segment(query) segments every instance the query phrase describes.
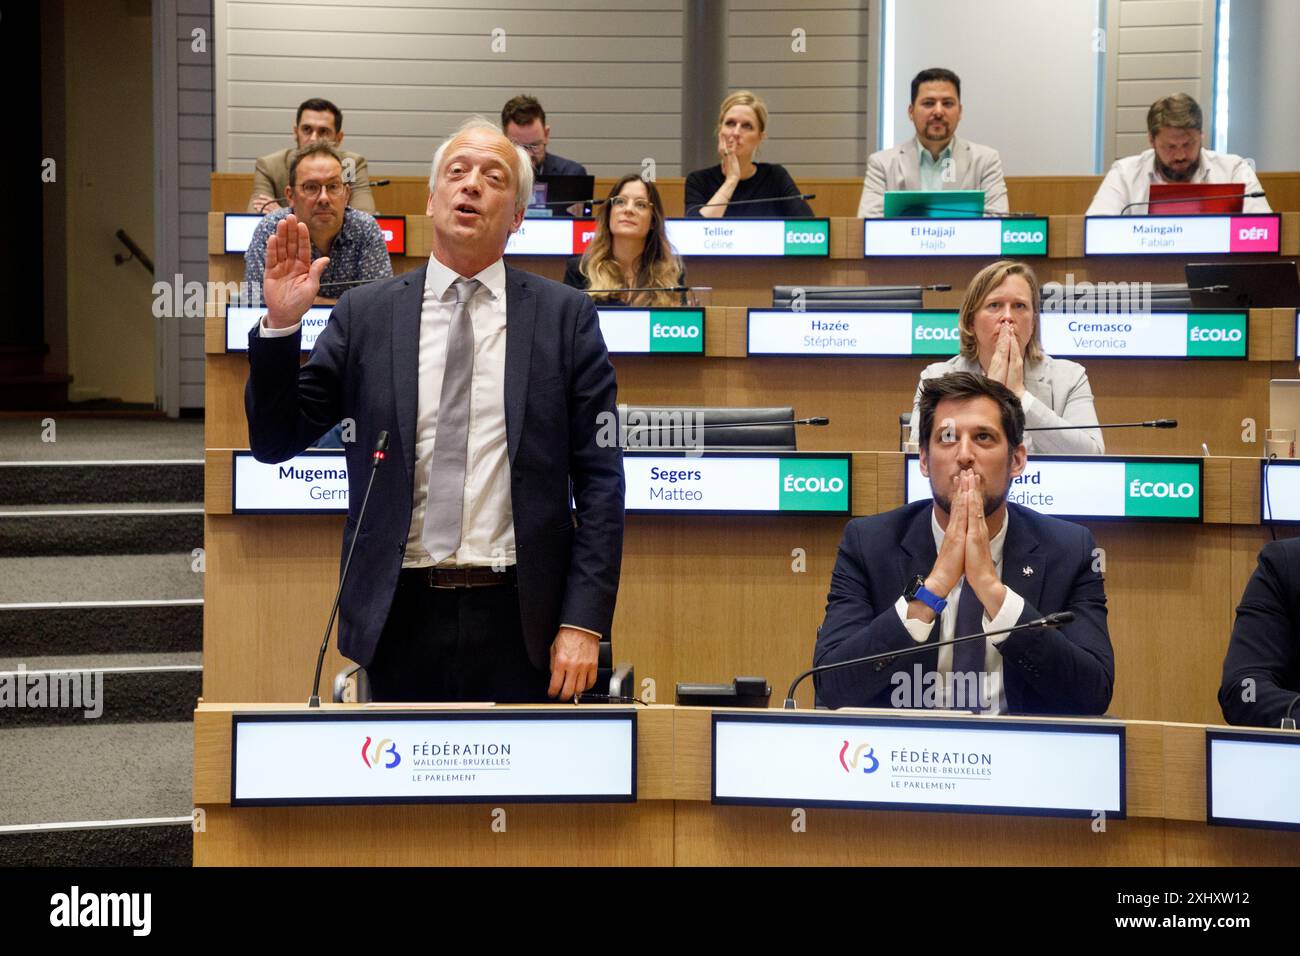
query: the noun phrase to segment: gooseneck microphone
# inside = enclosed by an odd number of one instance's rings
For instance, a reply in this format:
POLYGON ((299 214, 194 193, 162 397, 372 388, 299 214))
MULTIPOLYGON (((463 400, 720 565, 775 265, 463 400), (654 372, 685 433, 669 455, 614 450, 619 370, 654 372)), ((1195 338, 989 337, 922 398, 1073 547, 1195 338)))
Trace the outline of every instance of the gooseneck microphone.
POLYGON ((1246 198, 1262 198, 1267 194, 1262 190, 1240 193, 1226 193, 1215 195, 1203 195, 1164 199, 1131 202, 1122 207, 1120 215, 1126 215, 1129 209, 1136 206, 1151 206, 1171 204, 1186 204, 1212 200, 1246 198))
POLYGON ((342 591, 348 575, 352 558, 363 522, 369 498, 378 467, 384 459, 389 443, 389 432, 379 431, 372 454, 372 468, 358 514, 358 518, 340 579, 327 625, 318 655, 311 695, 307 707, 320 708, 319 689, 324 658, 339 605, 342 591))
POLYGON ((1139 427, 1163 429, 1172 429, 1178 427, 1178 420, 1163 418, 1154 420, 1120 423, 1108 423, 1093 425, 1076 425, 1027 427, 1023 431, 1076 430, 1091 429, 1132 428, 1139 427))
POLYGON ((693 205, 686 208, 686 214, 705 208, 740 206, 758 203, 778 202, 796 200, 811 200, 816 198, 816 194, 808 193, 798 193, 784 196, 765 198, 758 198, 734 201, 714 202, 693 205))
POLYGON ((932 643, 916 643, 904 648, 877 653, 853 659, 816 666, 801 673, 790 685, 783 707, 788 710, 796 709, 795 693, 800 683, 810 676, 838 669, 887 660, 923 651, 933 650, 940 646, 953 646, 957 644, 984 638, 1044 627, 1055 628, 1072 622, 1076 615, 1068 610, 1051 614, 1012 627, 960 636, 948 642, 932 643))

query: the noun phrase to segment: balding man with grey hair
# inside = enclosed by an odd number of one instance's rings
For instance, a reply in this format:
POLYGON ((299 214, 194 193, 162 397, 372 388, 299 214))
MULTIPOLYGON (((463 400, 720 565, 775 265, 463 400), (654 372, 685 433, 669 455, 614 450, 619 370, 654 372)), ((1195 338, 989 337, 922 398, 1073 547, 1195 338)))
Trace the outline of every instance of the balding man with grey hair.
POLYGON ((621 563, 624 481, 620 448, 597 437, 616 416, 616 384, 592 302, 577 290, 506 266, 502 258, 509 236, 520 227, 532 187, 529 157, 488 120, 476 117, 463 124, 436 152, 428 189, 433 251, 427 266, 350 291, 339 300, 307 363, 299 369, 300 320, 316 296, 325 259, 310 260, 307 226, 288 215, 268 244, 264 289, 267 313, 251 332, 246 407, 252 451, 260 461, 281 462, 303 450, 329 423, 354 418, 357 440, 348 446, 349 508, 342 552, 356 539, 355 564, 366 573, 351 575, 342 593, 339 650, 367 669, 374 700, 535 702, 570 698, 594 685, 600 640, 610 634, 621 563), (358 514, 379 432, 389 433, 388 463, 377 470, 365 527, 358 528, 358 514))
MULTIPOLYGON (((1117 160, 1106 175, 1085 215, 1091 216, 1160 214, 1160 206, 1148 209, 1150 185, 1158 183, 1244 183, 1246 193, 1263 190, 1254 169, 1245 159, 1233 154, 1215 152, 1202 147, 1202 109, 1191 96, 1180 93, 1157 100, 1148 111, 1147 123, 1150 148, 1137 155, 1117 160)), ((1265 198, 1246 198, 1242 211, 1249 214, 1271 212, 1265 198)))

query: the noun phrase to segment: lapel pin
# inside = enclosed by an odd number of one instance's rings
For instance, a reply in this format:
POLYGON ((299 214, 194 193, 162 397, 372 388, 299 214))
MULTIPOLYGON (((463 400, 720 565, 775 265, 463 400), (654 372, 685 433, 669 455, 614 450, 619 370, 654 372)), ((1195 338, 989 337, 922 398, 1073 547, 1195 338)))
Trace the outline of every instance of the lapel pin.
POLYGON ((1032 576, 1034 572, 1031 566, 1026 565, 1022 569, 1022 574, 1027 577, 1032 576))

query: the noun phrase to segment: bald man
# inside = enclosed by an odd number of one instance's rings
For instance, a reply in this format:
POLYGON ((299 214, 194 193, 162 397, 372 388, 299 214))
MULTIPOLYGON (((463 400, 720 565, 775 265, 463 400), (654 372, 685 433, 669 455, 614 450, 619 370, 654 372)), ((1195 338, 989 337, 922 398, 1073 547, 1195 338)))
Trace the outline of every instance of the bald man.
POLYGON ((591 300, 578 290, 505 266, 502 255, 531 198, 533 172, 528 156, 488 121, 475 117, 435 152, 426 211, 432 226, 432 252, 428 266, 349 291, 339 300, 308 361, 299 369, 300 321, 315 298, 328 257, 311 260, 307 226, 287 216, 268 245, 263 292, 268 312, 249 335, 251 372, 245 396, 251 447, 259 461, 281 462, 300 452, 335 421, 355 419, 357 440, 346 447, 350 492, 343 553, 356 535, 355 567, 341 596, 339 650, 366 668, 375 700, 539 702, 571 698, 595 682, 599 642, 610 633, 619 578, 624 520, 622 450, 597 436, 616 414, 616 381, 591 300), (377 436, 383 430, 391 436, 385 464, 378 469, 364 528, 357 521, 377 436))

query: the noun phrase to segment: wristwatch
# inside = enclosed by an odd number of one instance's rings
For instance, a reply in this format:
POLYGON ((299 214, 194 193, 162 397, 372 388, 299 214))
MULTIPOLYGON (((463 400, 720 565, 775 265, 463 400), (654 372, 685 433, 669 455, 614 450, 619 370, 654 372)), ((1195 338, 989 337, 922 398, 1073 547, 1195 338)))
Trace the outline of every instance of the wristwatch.
POLYGON ((904 593, 904 598, 909 602, 913 600, 919 600, 933 610, 936 615, 941 615, 947 604, 946 599, 941 598, 924 587, 924 578, 918 574, 909 584, 904 593))

